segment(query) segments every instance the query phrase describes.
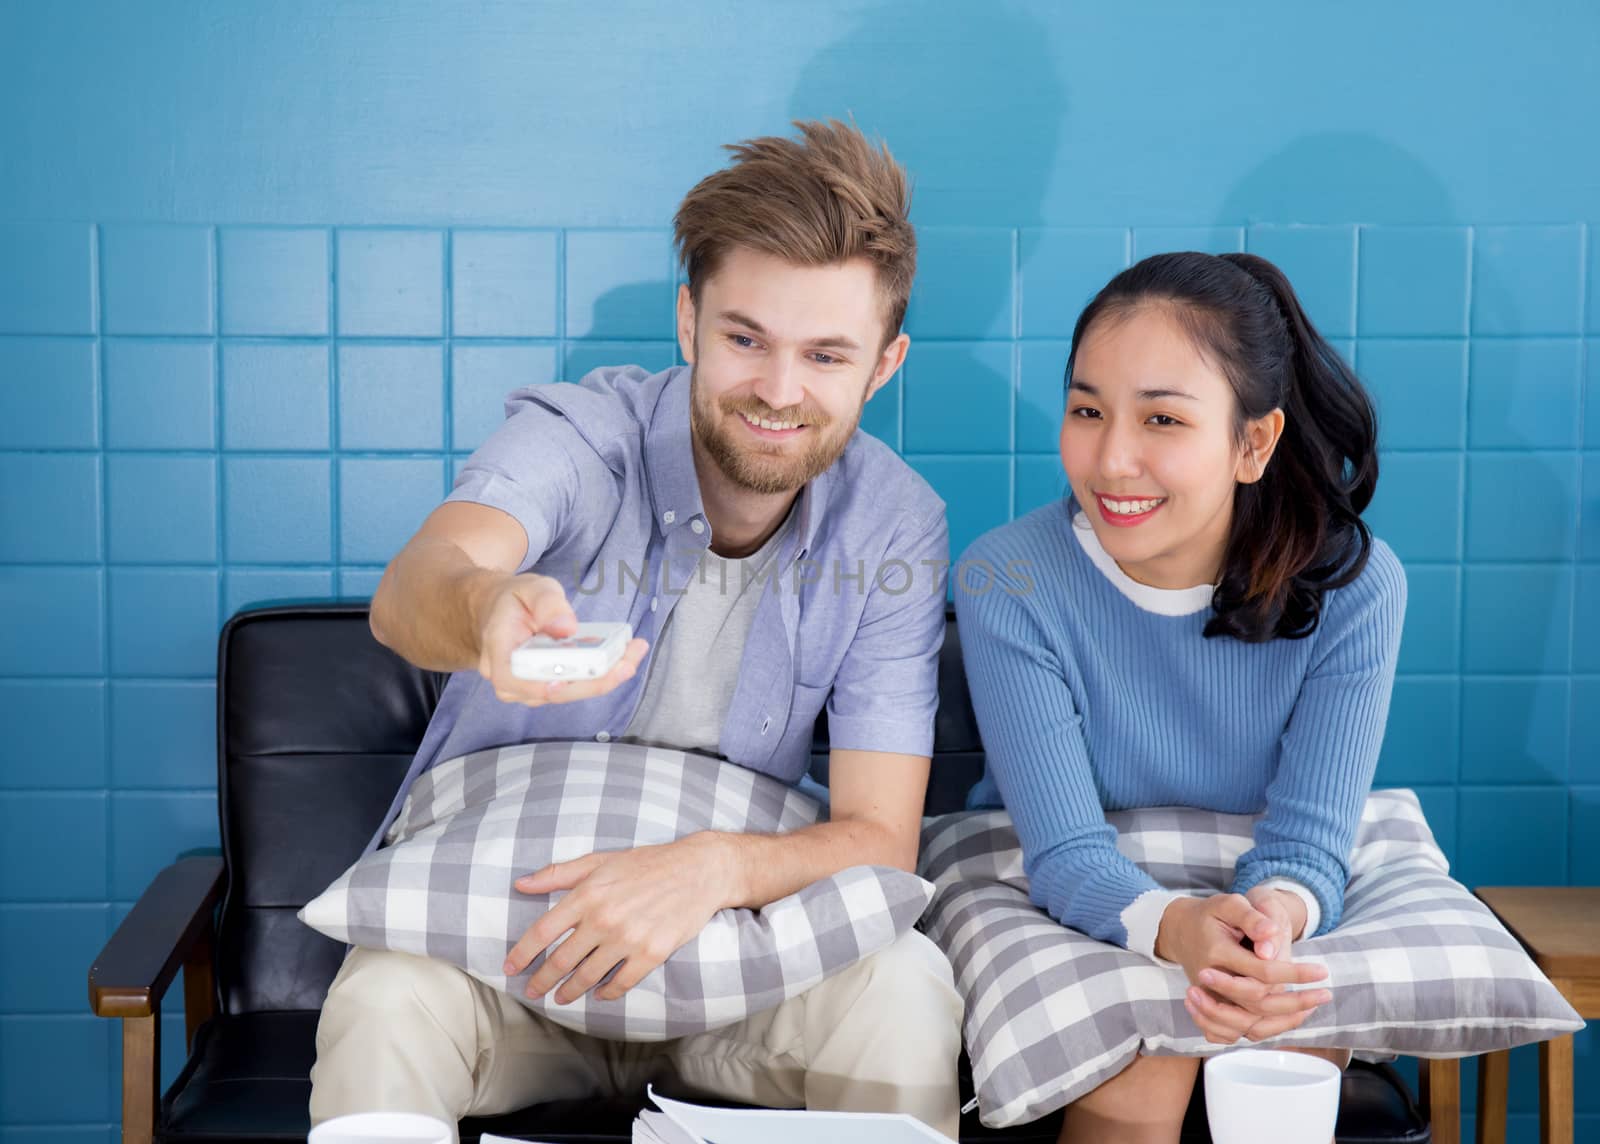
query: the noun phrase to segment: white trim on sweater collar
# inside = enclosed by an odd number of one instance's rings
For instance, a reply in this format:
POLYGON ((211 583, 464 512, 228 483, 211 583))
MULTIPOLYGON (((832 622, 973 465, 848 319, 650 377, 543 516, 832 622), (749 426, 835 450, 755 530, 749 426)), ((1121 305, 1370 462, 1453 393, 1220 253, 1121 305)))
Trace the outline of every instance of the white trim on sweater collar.
POLYGON ((1093 563, 1120 593, 1142 610, 1160 615, 1176 617, 1190 615, 1210 607, 1213 599, 1214 585, 1204 584, 1182 589, 1162 589, 1143 584, 1128 576, 1104 548, 1082 510, 1078 509, 1072 515, 1073 534, 1081 548, 1093 563))

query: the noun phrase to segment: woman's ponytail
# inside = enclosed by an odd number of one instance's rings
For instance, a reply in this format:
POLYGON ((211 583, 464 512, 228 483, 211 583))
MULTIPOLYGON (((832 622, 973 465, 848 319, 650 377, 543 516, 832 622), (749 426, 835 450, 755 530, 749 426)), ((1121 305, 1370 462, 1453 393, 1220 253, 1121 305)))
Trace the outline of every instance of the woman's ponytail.
POLYGON ((1370 553, 1371 533, 1360 516, 1373 499, 1378 473, 1376 415, 1370 398, 1346 362, 1313 326, 1283 272, 1268 260, 1249 254, 1220 255, 1264 289, 1282 322, 1290 345, 1280 406, 1285 414, 1284 432, 1273 460, 1258 483, 1239 486, 1219 596, 1237 595, 1236 620, 1220 609, 1207 629, 1248 639, 1270 612, 1278 613, 1272 634, 1294 638, 1315 631, 1323 592, 1347 584, 1361 574, 1370 553))

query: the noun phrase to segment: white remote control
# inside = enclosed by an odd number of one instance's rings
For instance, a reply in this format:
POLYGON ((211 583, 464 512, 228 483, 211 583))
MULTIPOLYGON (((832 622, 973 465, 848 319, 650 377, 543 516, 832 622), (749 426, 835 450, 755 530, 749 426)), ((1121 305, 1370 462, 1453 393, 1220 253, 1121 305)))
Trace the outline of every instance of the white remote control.
POLYGON ((545 682, 594 679, 603 676, 620 660, 633 633, 629 623, 580 623, 574 635, 560 639, 538 633, 511 652, 511 673, 521 679, 545 682))

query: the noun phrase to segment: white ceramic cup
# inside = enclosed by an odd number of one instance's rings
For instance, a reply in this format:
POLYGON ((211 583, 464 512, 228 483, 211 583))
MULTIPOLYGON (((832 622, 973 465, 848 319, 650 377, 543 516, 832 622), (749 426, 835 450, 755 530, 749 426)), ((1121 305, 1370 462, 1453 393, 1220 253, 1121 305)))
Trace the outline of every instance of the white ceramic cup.
POLYGON ((442 1120, 421 1114, 393 1112, 373 1112, 346 1115, 330 1119, 312 1127, 307 1144, 451 1144, 453 1137, 452 1128, 442 1120))
POLYGON ((1223 1053, 1205 1060, 1204 1082, 1207 1116, 1214 1144, 1330 1144, 1334 1136, 1341 1086, 1342 1071, 1329 1060, 1306 1054, 1275 1050, 1247 1049, 1223 1053))

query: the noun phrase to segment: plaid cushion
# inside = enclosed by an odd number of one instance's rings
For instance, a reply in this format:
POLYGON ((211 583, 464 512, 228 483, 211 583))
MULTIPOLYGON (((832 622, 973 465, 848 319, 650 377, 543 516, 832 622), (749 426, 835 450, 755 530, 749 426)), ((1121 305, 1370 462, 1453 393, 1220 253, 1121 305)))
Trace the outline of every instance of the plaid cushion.
POLYGON ((820 821, 823 812, 814 800, 774 779, 707 756, 629 744, 537 743, 481 751, 437 765, 418 779, 383 847, 359 860, 298 914, 307 925, 342 942, 439 958, 512 995, 563 1027, 615 1040, 656 1041, 724 1026, 785 1001, 886 945, 911 928, 931 898, 932 886, 906 871, 881 867, 852 867, 757 910, 724 909, 692 940, 620 999, 600 1002, 591 993, 567 1005, 527 998, 523 991, 543 956, 514 978, 500 972, 514 942, 563 895, 525 895, 512 888, 514 879, 550 864, 608 851, 667 842, 700 830, 758 833, 785 832, 820 821))
MULTIPOLYGON (((1139 1054, 1204 1056, 1227 1047, 1208 1043, 1184 1009, 1185 975, 1180 968, 1098 941, 1060 925, 1031 904, 1017 837, 1008 814, 996 811, 947 815, 925 822, 921 870, 937 887, 925 928, 951 959, 968 1009, 964 1028, 984 1124, 999 1127, 1031 1121, 1069 1103, 1124 1069, 1139 1054)), ((1452 878, 1411 790, 1385 790, 1369 795, 1354 847, 1342 921, 1331 933, 1295 944, 1294 957, 1327 966, 1333 998, 1296 1029, 1261 1044, 1351 1049, 1367 1054, 1451 1057, 1499 1049, 1572 1032, 1583 1022, 1485 906, 1452 878)), ((1255 817, 1180 808, 1107 813, 1118 834, 1118 849, 1170 889, 1215 893, 1229 890, 1236 861, 1251 846, 1255 817)))

